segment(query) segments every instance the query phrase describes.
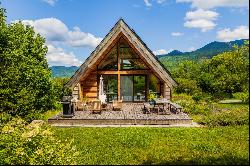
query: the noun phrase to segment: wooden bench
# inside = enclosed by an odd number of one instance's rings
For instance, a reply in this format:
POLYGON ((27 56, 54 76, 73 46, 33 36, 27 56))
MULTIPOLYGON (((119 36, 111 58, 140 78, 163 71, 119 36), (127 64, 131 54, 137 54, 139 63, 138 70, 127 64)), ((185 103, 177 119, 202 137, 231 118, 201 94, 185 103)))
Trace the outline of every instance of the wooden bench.
POLYGON ((178 114, 178 113, 182 112, 182 107, 179 105, 175 103, 170 102, 169 105, 170 103, 170 110, 174 110, 174 112, 178 114))

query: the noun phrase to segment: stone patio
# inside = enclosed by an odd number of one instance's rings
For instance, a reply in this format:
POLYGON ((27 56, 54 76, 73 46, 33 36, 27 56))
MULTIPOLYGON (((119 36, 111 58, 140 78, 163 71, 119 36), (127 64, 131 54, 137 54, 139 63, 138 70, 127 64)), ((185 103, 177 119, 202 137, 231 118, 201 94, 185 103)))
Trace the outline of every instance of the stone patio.
MULTIPOLYGON (((121 111, 112 111, 111 109, 103 111, 102 112, 101 114, 92 114, 91 111, 75 111, 75 115, 71 118, 66 118, 62 117, 62 113, 48 119, 49 124, 56 125, 54 126, 73 125, 71 126, 78 125, 171 125, 188 124, 192 124, 192 119, 186 114, 182 112, 178 114, 172 113, 169 115, 159 114, 159 115, 155 113, 145 114, 142 112, 143 104, 141 103, 123 103, 123 106, 121 111)), ((111 108, 111 106, 109 103, 108 107, 111 108)))

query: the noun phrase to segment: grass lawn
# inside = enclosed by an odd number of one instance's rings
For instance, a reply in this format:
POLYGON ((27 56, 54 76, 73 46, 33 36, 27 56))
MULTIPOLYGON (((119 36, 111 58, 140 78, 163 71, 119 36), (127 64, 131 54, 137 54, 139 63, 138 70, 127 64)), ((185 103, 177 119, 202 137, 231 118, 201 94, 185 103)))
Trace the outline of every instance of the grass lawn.
POLYGON ((206 128, 122 128, 53 128, 57 137, 61 139, 74 139, 74 143, 80 153, 77 163, 80 164, 159 164, 238 164, 243 165, 249 163, 249 126, 243 126, 206 128))

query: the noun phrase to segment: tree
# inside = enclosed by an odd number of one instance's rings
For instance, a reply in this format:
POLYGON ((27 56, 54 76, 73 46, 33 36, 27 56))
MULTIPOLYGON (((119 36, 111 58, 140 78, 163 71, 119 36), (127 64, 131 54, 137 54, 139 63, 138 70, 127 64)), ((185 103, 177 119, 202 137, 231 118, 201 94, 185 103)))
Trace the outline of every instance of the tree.
POLYGON ((0 70, 1 74, 0 79, 0 112, 6 112, 12 115, 18 115, 24 117, 35 112, 43 112, 54 107, 55 99, 53 93, 53 87, 51 75, 46 58, 47 48, 45 45, 45 39, 38 34, 35 33, 32 27, 24 26, 21 22, 8 24, 6 22, 5 10, 1 7, 0 12, 0 70))
POLYGON ((249 79, 249 47, 247 43, 241 47, 237 47, 235 46, 233 51, 225 52, 216 56, 202 64, 200 74, 197 81, 199 86, 205 91, 212 93, 218 92, 227 94, 231 95, 236 92, 248 91, 249 79))
POLYGON ((179 84, 180 85, 174 89, 178 93, 186 93, 193 94, 199 92, 201 88, 202 92, 210 93, 215 96, 224 98, 225 97, 232 97, 233 93, 241 92, 248 93, 249 91, 249 42, 246 42, 242 47, 234 46, 234 50, 222 53, 213 57, 212 59, 206 59, 202 61, 197 62, 193 61, 184 61, 179 64, 173 72, 173 75, 179 84))

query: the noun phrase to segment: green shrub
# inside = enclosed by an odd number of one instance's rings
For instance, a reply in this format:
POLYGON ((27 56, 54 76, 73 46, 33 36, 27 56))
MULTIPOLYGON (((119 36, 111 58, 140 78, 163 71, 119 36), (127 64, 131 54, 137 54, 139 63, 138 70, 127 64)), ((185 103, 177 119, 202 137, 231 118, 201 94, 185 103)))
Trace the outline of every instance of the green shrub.
POLYGON ((10 121, 12 118, 13 117, 9 114, 5 112, 1 112, 3 113, 0 113, 0 126, 1 126, 6 123, 10 121))
POLYGON ((242 92, 238 92, 233 94, 233 98, 241 100, 244 102, 247 102, 248 104, 249 100, 249 93, 242 92))
POLYGON ((41 121, 33 122, 27 125, 23 119, 13 118, 13 120, 4 125, 1 130, 0 137, 0 165, 31 165, 52 164, 50 165, 59 164, 76 164, 76 160, 78 153, 73 145, 73 148, 72 145, 73 141, 66 142, 68 140, 62 141, 55 137, 49 126, 45 124, 41 121))
POLYGON ((218 112, 214 112, 208 115, 209 116, 204 116, 202 120, 199 122, 209 126, 225 126, 234 125, 232 126, 239 125, 248 125, 249 123, 249 108, 243 107, 241 108, 237 108, 229 110, 223 110, 218 112))
POLYGON ((197 102, 201 100, 202 98, 202 93, 200 92, 196 92, 192 97, 193 100, 197 102))
POLYGON ((186 113, 193 115, 197 115, 199 114, 206 115, 211 112, 211 108, 210 108, 208 103, 202 100, 198 101, 193 100, 193 97, 185 94, 181 94, 179 95, 175 95, 173 99, 174 101, 175 102, 179 104, 183 107, 183 111, 186 113))

